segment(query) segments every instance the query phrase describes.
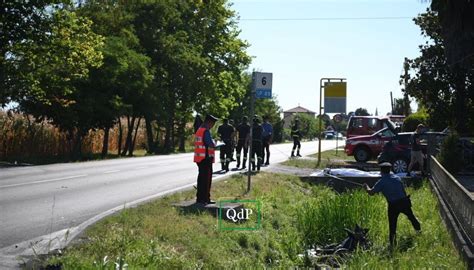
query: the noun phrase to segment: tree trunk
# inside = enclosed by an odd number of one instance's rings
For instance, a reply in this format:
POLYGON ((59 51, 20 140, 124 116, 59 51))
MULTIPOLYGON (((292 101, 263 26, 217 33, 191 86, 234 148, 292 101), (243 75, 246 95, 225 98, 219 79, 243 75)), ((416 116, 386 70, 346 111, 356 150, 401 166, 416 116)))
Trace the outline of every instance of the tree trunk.
POLYGON ((455 87, 455 107, 454 105, 455 113, 456 125, 455 130, 462 136, 466 135, 468 132, 467 120, 468 118, 466 114, 467 110, 467 104, 466 100, 467 96, 466 89, 466 74, 465 70, 459 67, 454 69, 455 74, 456 78, 455 87))
POLYGON ((82 145, 82 134, 80 131, 76 131, 76 133, 73 137, 72 135, 73 141, 72 154, 72 158, 74 161, 79 160, 81 159, 82 155, 81 147, 82 145), (75 141, 74 138, 75 137, 75 141))
POLYGON ((185 131, 185 127, 186 123, 184 119, 181 121, 180 121, 178 129, 179 143, 179 147, 178 151, 183 152, 185 152, 185 138, 186 140, 185 131))
POLYGON ((120 156, 121 152, 122 141, 123 133, 121 122, 121 121, 120 117, 118 123, 119 124, 119 128, 118 141, 118 151, 117 155, 120 156))
POLYGON ((127 135, 124 149, 123 150, 121 155, 124 156, 129 152, 132 142, 132 136, 135 120, 136 119, 135 116, 132 116, 131 122, 130 120, 130 116, 127 116, 127 135))
POLYGON ((147 139, 147 153, 150 154, 155 152, 155 148, 153 136, 153 132, 151 123, 151 119, 149 117, 145 116, 145 120, 147 139))
POLYGON ((140 118, 139 116, 137 125, 135 129, 135 134, 134 134, 132 142, 130 148, 129 152, 129 156, 133 156, 134 146, 135 148, 136 139, 138 132, 139 127, 141 120, 141 116, 140 118))
POLYGON ((171 114, 168 120, 166 130, 165 137, 164 148, 166 152, 170 152, 173 150, 174 142, 174 112, 171 112, 171 114))
POLYGON ((101 155, 103 159, 104 158, 107 156, 109 143, 109 138, 110 128, 106 127, 108 128, 104 128, 104 133, 103 146, 101 155))

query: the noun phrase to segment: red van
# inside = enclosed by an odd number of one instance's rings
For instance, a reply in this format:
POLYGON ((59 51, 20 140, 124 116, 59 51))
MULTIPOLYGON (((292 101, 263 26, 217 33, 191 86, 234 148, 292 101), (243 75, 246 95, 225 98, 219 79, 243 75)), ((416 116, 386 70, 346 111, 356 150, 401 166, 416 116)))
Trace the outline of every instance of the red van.
POLYGON ((397 125, 390 120, 389 116, 385 116, 381 117, 377 116, 352 116, 349 121, 347 127, 347 133, 346 137, 348 138, 365 135, 370 135, 386 127, 387 127, 393 132, 397 133, 398 129, 397 130, 397 125))

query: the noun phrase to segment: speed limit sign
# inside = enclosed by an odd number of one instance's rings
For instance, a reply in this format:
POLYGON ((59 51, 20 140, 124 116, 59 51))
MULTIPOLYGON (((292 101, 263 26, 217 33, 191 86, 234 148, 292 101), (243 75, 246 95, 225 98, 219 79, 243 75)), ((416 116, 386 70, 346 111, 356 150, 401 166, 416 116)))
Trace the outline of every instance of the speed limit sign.
POLYGON ((333 121, 337 123, 341 122, 342 120, 342 116, 339 114, 337 114, 333 116, 333 121))

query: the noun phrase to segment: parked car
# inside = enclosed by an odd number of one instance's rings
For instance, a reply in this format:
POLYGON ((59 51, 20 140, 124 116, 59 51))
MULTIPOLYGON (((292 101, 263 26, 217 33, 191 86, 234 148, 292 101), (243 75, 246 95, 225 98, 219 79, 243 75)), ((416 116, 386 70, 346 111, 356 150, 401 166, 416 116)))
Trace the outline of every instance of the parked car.
MULTIPOLYGON (((399 133, 388 142, 384 146, 382 151, 379 155, 377 159, 378 163, 384 162, 388 162, 392 163, 392 170, 397 173, 407 172, 408 168, 411 158, 411 137, 414 132, 407 132, 403 133, 399 133)), ((437 146, 441 143, 446 135, 446 133, 434 132, 425 132, 427 133, 422 133, 420 137, 421 141, 421 147, 422 151, 425 156, 424 169, 427 169, 426 155, 427 151, 427 142, 428 136, 434 136, 435 139, 434 142, 437 146)), ((417 165, 415 165, 414 170, 418 170, 417 165)))
POLYGON ((347 127, 347 132, 346 137, 349 138, 357 136, 367 135, 371 135, 380 130, 384 128, 389 128, 393 133, 397 133, 400 129, 399 126, 392 122, 388 116, 383 117, 373 116, 352 116, 349 120, 347 127))
POLYGON ((345 153, 349 156, 354 156, 358 162, 365 162, 378 155, 382 150, 386 142, 390 141, 396 135, 390 128, 386 127, 378 131, 371 135, 357 136, 346 139, 345 149, 345 153))
POLYGON ((378 155, 377 159, 378 163, 386 162, 390 162, 392 165, 392 171, 395 173, 399 173, 406 172, 411 158, 411 153, 410 140, 411 134, 403 135, 405 134, 398 134, 395 138, 385 143, 381 153, 378 155))

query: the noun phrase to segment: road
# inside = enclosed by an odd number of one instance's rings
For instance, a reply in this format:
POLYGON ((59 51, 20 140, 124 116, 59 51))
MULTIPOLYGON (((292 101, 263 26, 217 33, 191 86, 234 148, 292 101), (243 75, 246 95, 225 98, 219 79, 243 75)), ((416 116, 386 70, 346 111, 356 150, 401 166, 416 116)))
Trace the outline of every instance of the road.
MULTIPOLYGON (((76 163, 70 163, 38 166, 7 168, 0 169, 0 248, 68 228, 74 227, 97 215, 113 208, 125 205, 144 198, 189 187, 196 183, 197 167, 192 161, 192 153, 159 156, 143 157, 76 163)), ((271 164, 277 163, 286 160, 291 152, 292 144, 271 145, 271 164)), ((317 142, 303 142, 301 154, 306 155, 317 152, 317 142)), ((323 150, 335 148, 335 141, 323 141, 322 146, 323 150)), ((237 172, 230 172, 224 175, 215 174, 213 179, 218 179, 237 172)), ((219 164, 215 163, 214 171, 221 169, 219 164)), ((270 166, 262 170, 272 170, 270 166)), ((232 162, 231 169, 236 165, 232 162)))

